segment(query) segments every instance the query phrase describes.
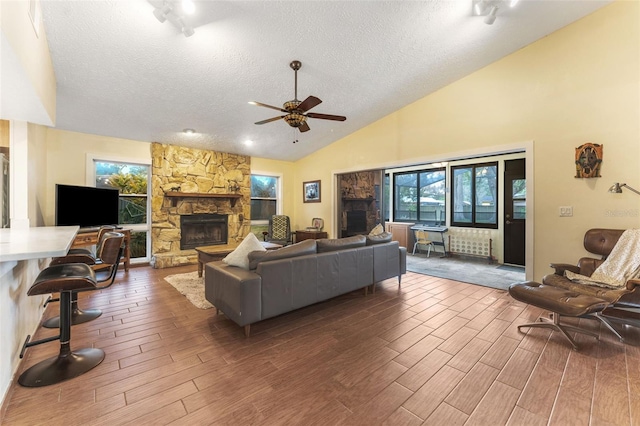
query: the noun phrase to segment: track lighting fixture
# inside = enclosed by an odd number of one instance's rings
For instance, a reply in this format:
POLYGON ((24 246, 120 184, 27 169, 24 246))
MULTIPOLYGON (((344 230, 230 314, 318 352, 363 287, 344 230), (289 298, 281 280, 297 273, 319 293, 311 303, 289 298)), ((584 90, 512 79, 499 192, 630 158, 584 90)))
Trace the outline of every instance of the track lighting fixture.
POLYGON ((158 19, 159 22, 164 23, 166 20, 169 13, 171 13, 172 9, 171 5, 170 4, 165 2, 161 8, 156 8, 153 12, 154 16, 158 19))
POLYGON ((174 25, 178 26, 185 37, 189 37, 193 35, 194 31, 193 27, 187 24, 184 19, 184 15, 191 14, 195 11, 195 6, 192 0, 181 0, 181 6, 177 9, 174 4, 176 0, 164 0, 162 7, 154 9, 153 13, 160 23, 164 23, 168 18, 174 25), (178 10, 181 10, 183 14, 178 14, 178 10))
POLYGON ((473 11, 474 15, 479 16, 483 15, 486 13, 487 5, 484 0, 478 0, 474 2, 473 7, 473 11))
POLYGON ((484 21, 486 25, 491 25, 495 22, 498 12, 501 7, 506 7, 507 3, 512 9, 520 0, 472 0, 472 16, 484 16, 484 21))
POLYGON ((485 24, 490 25, 491 25, 495 22, 496 16, 498 10, 498 6, 493 6, 490 11, 489 13, 484 19, 485 24))
POLYGON ((186 25, 182 17, 179 17, 177 20, 181 28, 181 31, 185 37, 189 37, 193 35, 194 31, 193 27, 186 25))
POLYGON ((184 14, 187 15, 193 14, 195 11, 195 5, 193 1, 191 0, 182 0, 181 4, 184 14))

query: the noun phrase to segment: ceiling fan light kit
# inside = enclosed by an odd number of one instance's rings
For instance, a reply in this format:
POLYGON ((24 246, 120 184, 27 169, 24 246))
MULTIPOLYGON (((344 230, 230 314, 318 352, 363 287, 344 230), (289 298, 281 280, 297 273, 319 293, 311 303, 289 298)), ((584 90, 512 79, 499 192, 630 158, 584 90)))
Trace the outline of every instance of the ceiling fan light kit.
POLYGON ((301 61, 295 60, 290 63, 290 67, 294 70, 295 75, 294 80, 294 99, 284 103, 282 108, 250 100, 249 104, 274 109, 286 114, 257 122, 255 124, 260 125, 275 121, 282 119, 290 126, 297 129, 301 132, 305 132, 311 130, 307 122, 307 118, 311 118, 338 121, 345 121, 347 117, 327 114, 311 113, 306 112, 323 102, 318 98, 314 96, 309 96, 303 101, 299 101, 297 97, 297 72, 302 66, 301 61))

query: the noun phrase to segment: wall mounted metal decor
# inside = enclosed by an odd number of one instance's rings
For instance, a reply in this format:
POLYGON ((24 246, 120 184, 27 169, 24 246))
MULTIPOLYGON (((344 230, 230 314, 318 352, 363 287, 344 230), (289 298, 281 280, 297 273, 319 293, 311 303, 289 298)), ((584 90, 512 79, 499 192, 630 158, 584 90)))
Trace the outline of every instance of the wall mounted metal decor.
POLYGON ((600 168, 603 156, 603 144, 586 143, 576 148, 575 152, 576 178, 591 178, 600 177, 600 168))

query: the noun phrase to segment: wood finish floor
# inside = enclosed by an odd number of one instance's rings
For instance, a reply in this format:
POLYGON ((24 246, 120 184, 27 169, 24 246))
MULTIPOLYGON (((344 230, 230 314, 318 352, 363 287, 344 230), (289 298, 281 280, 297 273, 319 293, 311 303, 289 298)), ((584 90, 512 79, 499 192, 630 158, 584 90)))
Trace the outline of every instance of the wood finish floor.
MULTIPOLYGON (((640 330, 629 326, 624 332, 628 343, 620 343, 603 326, 600 339, 578 335, 581 351, 573 351, 557 332, 532 328, 526 335, 517 331, 516 325, 534 321, 544 312, 513 300, 503 291, 412 273, 405 274, 400 291, 395 280, 380 282, 374 295, 356 292, 253 325, 251 338, 244 338, 243 330, 214 309, 198 310, 163 279, 165 275, 193 271, 195 266, 158 270, 141 267, 119 272, 117 282, 108 290, 80 295, 80 307, 101 307, 103 315, 92 322, 72 327, 72 348, 97 347, 106 351, 106 360, 92 371, 61 384, 40 388, 24 388, 14 383, 4 405, 3 425, 233 424, 288 425, 382 424, 387 425, 640 425, 640 330)), ((58 341, 29 348, 20 371, 58 352, 58 341)), ((580 320, 581 325, 598 331, 600 325, 594 320, 580 320)), ((50 304, 44 318, 57 315, 58 304, 50 304)), ((55 330, 38 329, 36 338, 57 334, 55 330)))

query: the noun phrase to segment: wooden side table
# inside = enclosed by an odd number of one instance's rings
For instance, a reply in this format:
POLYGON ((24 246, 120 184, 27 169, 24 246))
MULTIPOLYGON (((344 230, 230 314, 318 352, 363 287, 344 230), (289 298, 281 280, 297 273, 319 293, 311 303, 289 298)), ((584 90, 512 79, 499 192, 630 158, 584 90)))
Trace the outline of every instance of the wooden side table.
POLYGON ((295 237, 296 242, 300 242, 309 239, 319 239, 328 238, 327 232, 323 231, 300 230, 295 231, 296 239, 295 237))
MULTIPOLYGON (((77 234, 72 244, 71 248, 75 248, 96 245, 98 241, 97 240, 98 231, 91 231, 93 232, 79 233, 77 234)), ((129 270, 130 262, 130 253, 131 229, 115 229, 114 232, 118 232, 124 234, 124 242, 125 246, 123 256, 120 263, 124 263, 125 272, 129 270)))

